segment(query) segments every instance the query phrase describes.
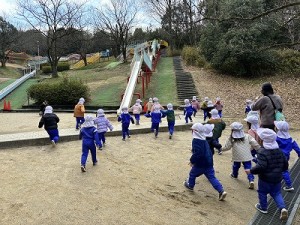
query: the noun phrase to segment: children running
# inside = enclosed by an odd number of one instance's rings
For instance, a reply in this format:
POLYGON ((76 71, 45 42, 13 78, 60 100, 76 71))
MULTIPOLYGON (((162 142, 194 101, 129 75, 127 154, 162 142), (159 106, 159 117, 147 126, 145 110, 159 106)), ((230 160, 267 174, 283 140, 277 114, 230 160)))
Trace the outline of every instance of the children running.
POLYGON ((122 123, 122 138, 123 136, 122 140, 125 141, 126 135, 129 139, 131 136, 130 137, 129 126, 131 121, 133 125, 134 124, 134 120, 132 116, 130 115, 128 111, 128 107, 124 107, 123 106, 122 111, 121 115, 118 117, 118 121, 122 123))
POLYGON ((88 115, 85 117, 85 121, 82 125, 79 136, 79 139, 82 139, 82 147, 81 166, 81 170, 82 172, 86 172, 86 163, 88 156, 89 151, 91 151, 92 161, 94 167, 97 163, 96 150, 95 141, 98 147, 99 145, 100 147, 100 142, 96 127, 94 125, 94 119, 92 116, 88 115))
POLYGON ((191 106, 192 104, 192 106, 195 110, 193 114, 194 118, 196 115, 196 114, 200 108, 200 105, 198 101, 196 96, 193 96, 191 106))
POLYGON ((98 109, 97 112, 97 118, 94 119, 94 122, 97 127, 97 130, 99 138, 100 143, 98 147, 99 150, 102 150, 106 143, 106 140, 105 135, 108 129, 110 129, 111 132, 113 129, 113 127, 110 122, 105 116, 104 111, 103 109, 98 109))
POLYGON ((208 97, 205 97, 203 103, 202 101, 201 109, 203 110, 204 120, 205 121, 208 115, 207 114, 207 106, 209 99, 208 97))
POLYGON ((144 116, 150 118, 151 118, 151 123, 152 121, 151 127, 151 131, 154 132, 154 135, 156 139, 158 136, 159 129, 159 125, 161 121, 161 119, 163 116, 160 110, 161 110, 160 106, 158 105, 154 105, 154 111, 149 114, 145 114, 144 116))
MULTIPOLYGON (((299 158, 300 156, 300 149, 296 141, 292 139, 292 138, 289 133, 289 124, 285 121, 274 121, 276 127, 278 131, 277 132, 277 137, 276 141, 284 154, 288 162, 290 157, 290 153, 294 148, 299 158)), ((290 174, 288 170, 283 171, 283 178, 285 182, 286 187, 283 187, 283 190, 288 191, 293 191, 294 189, 291 178, 290 179, 290 174)))
POLYGON ((76 130, 80 129, 81 125, 82 124, 83 124, 85 120, 84 119, 85 108, 84 105, 85 100, 84 98, 80 98, 77 104, 76 106, 75 104, 74 111, 74 116, 76 119, 76 130))
POLYGON ((142 102, 140 99, 137 99, 136 102, 130 109, 132 111, 136 121, 135 123, 136 125, 140 125, 140 114, 142 111, 141 101, 142 102))
POLYGON ((247 115, 251 110, 251 108, 252 100, 248 99, 246 99, 245 113, 247 115))
POLYGON ((40 120, 38 127, 41 128, 44 126, 44 128, 47 132, 51 141, 52 146, 55 147, 55 146, 59 139, 58 125, 57 124, 59 121, 59 119, 56 114, 53 113, 53 108, 50 106, 46 106, 45 109, 44 114, 43 114, 41 119, 40 120))
POLYGON ((220 117, 217 110, 215 109, 214 108, 211 112, 212 118, 208 120, 207 124, 214 124, 212 140, 211 141, 211 145, 218 150, 218 154, 221 155, 222 153, 222 146, 219 142, 218 140, 221 136, 222 135, 222 131, 225 129, 226 125, 225 123, 220 117))
POLYGON ((163 117, 167 116, 168 127, 169 133, 169 139, 173 139, 172 138, 174 130, 175 122, 175 116, 173 108, 173 105, 170 103, 168 103, 167 106, 167 110, 163 110, 161 111, 163 115, 163 117))
POLYGON ((216 99, 216 102, 214 106, 216 110, 217 108, 218 111, 218 113, 220 117, 221 119, 222 117, 223 103, 222 105, 221 100, 218 96, 216 99))
POLYGON ((258 182, 258 194, 259 202, 254 206, 257 210, 264 214, 268 213, 268 207, 267 196, 269 193, 274 200, 277 206, 280 211, 280 220, 286 220, 288 217, 288 212, 286 209, 285 204, 283 198, 281 194, 281 187, 282 173, 288 169, 288 162, 285 156, 280 149, 276 141, 277 134, 272 130, 267 128, 258 128, 257 133, 262 141, 262 145, 263 147, 258 150, 258 158, 257 156, 258 163, 250 169, 251 174, 258 174, 259 179, 258 182))
POLYGON ((194 189, 195 183, 196 178, 204 174, 207 178, 213 187, 218 191, 219 195, 219 199, 220 201, 224 200, 227 194, 224 190, 222 185, 219 181, 215 176, 215 173, 213 165, 213 157, 205 136, 204 134, 205 130, 205 126, 200 123, 195 123, 192 127, 192 133, 193 137, 192 144, 192 155, 190 159, 190 164, 191 168, 188 179, 184 182, 184 186, 188 189, 192 191, 194 189))
POLYGON ((243 126, 240 122, 235 122, 230 125, 231 127, 231 134, 227 140, 225 145, 222 149, 222 151, 226 151, 232 149, 232 161, 233 163, 232 168, 232 172, 230 175, 232 178, 237 179, 238 177, 238 173, 242 163, 244 167, 249 182, 249 189, 254 189, 254 175, 246 172, 251 169, 251 161, 253 157, 252 158, 251 152, 251 148, 256 149, 256 150, 260 148, 260 146, 253 137, 248 134, 245 134, 243 130, 243 126))
POLYGON ((195 111, 196 113, 196 109, 191 106, 193 105, 191 105, 189 100, 187 99, 184 100, 185 105, 184 108, 184 112, 186 124, 188 123, 188 120, 190 120, 190 122, 194 122, 193 121, 191 117, 192 116, 195 111))
POLYGON ((149 98, 149 100, 146 106, 147 108, 147 113, 150 113, 153 106, 153 102, 152 98, 149 98))
MULTIPOLYGON (((244 119, 247 123, 248 127, 248 134, 252 136, 258 143, 259 141, 259 137, 256 131, 259 127, 259 116, 257 112, 255 111, 249 111, 246 118, 244 119)), ((253 162, 257 163, 257 161, 256 157, 257 151, 255 149, 251 149, 251 153, 253 157, 253 162)))

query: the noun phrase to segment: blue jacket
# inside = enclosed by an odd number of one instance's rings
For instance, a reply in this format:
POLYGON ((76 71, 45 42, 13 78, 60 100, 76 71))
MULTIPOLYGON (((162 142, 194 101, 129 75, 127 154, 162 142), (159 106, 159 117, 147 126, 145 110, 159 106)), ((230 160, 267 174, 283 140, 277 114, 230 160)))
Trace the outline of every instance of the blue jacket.
POLYGON ((212 153, 209 146, 208 142, 206 140, 202 140, 194 138, 192 142, 192 155, 190 159, 191 165, 192 163, 195 167, 204 168, 209 168, 213 167, 213 158, 212 153))
POLYGON ((152 112, 148 114, 144 114, 144 116, 148 117, 146 118, 151 118, 151 122, 154 123, 159 123, 161 122, 161 118, 164 117, 161 112, 152 112))
POLYGON ((99 147, 100 143, 99 137, 97 131, 98 130, 94 127, 85 127, 81 128, 79 135, 79 139, 82 139, 83 143, 88 143, 94 140, 99 147))
POLYGON ((288 162, 282 151, 279 149, 266 149, 262 147, 257 152, 257 164, 253 167, 251 168, 250 172, 253 174, 258 174, 259 178, 260 179, 266 182, 275 184, 280 183, 283 177, 282 176, 282 172, 287 170, 288 168, 288 162))
POLYGON ((184 115, 191 115, 194 113, 192 112, 197 112, 195 108, 191 107, 193 106, 192 105, 185 107, 184 108, 184 115))
POLYGON ((294 148, 299 158, 300 156, 300 149, 296 141, 295 141, 291 138, 285 139, 277 137, 276 141, 277 141, 278 144, 280 149, 281 149, 286 157, 288 161, 290 157, 290 153, 294 148))
POLYGON ((129 124, 131 120, 132 124, 134 124, 134 120, 130 114, 128 113, 122 113, 118 118, 119 123, 121 120, 122 124, 129 124))

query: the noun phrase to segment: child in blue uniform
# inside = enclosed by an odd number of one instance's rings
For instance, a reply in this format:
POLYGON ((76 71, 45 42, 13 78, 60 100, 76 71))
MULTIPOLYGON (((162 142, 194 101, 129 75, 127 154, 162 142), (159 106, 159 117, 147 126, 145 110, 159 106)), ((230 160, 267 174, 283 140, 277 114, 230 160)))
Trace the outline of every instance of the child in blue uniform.
POLYGON ((46 106, 45 109, 44 114, 43 114, 41 119, 40 120, 38 127, 41 128, 44 126, 44 128, 47 132, 51 141, 52 146, 55 147, 55 146, 59 139, 58 125, 57 124, 59 121, 59 119, 56 114, 53 113, 53 108, 50 106, 46 106))
POLYGON ((154 132, 155 138, 157 138, 159 130, 159 125, 161 121, 161 119, 163 116, 160 110, 161 110, 161 107, 159 105, 155 105, 154 108, 153 112, 143 115, 149 118, 151 118, 151 123, 152 121, 151 127, 151 131, 154 132))
POLYGON ((175 120, 175 116, 173 108, 173 105, 170 103, 168 103, 167 106, 167 110, 161 110, 161 111, 163 115, 163 117, 167 116, 168 127, 169 133, 169 139, 172 139, 173 131, 174 133, 175 120))
POLYGON ((194 108, 193 107, 190 103, 191 102, 187 99, 185 99, 184 102, 185 103, 184 110, 185 120, 187 124, 189 119, 191 123, 192 121, 193 123, 192 116, 195 111, 196 113, 196 109, 194 108))
POLYGON ((82 139, 82 147, 81 166, 81 170, 82 172, 86 172, 86 163, 89 151, 91 151, 91 153, 93 165, 97 164, 96 150, 95 141, 98 147, 99 145, 100 147, 100 142, 96 127, 94 125, 93 117, 89 115, 85 116, 85 121, 82 125, 79 136, 79 139, 82 139))
POLYGON ((195 183, 196 178, 204 174, 207 178, 213 187, 218 191, 219 195, 219 199, 220 201, 224 200, 227 194, 224 190, 222 185, 219 181, 215 176, 215 172, 213 166, 213 157, 209 146, 205 136, 206 129, 205 126, 200 123, 195 123, 192 127, 192 132, 193 137, 192 144, 192 155, 190 159, 191 171, 190 171, 188 179, 184 182, 184 186, 189 190, 193 190, 195 183))
POLYGON ((245 112, 246 116, 251 110, 251 107, 252 101, 248 99, 246 101, 245 112))
POLYGON ((123 106, 122 111, 121 115, 118 117, 118 121, 122 123, 122 138, 123 136, 122 140, 125 141, 126 135, 129 139, 131 137, 129 131, 129 126, 131 121, 133 125, 134 124, 134 120, 132 116, 130 115, 128 111, 128 107, 124 107, 123 106))
POLYGON ((273 130, 266 128, 258 128, 257 133, 262 141, 262 147, 257 152, 257 164, 248 171, 252 174, 258 174, 258 194, 259 202, 255 206, 256 209, 262 213, 266 214, 268 209, 267 195, 269 194, 274 200, 280 212, 280 219, 285 221, 288 217, 288 211, 286 210, 284 200, 281 194, 281 188, 282 172, 288 170, 288 162, 282 151, 280 150, 276 140, 277 135, 273 130))
MULTIPOLYGON (((290 157, 290 153, 294 148, 299 158, 300 156, 300 149, 296 141, 292 139, 292 138, 289 133, 289 124, 285 121, 274 121, 275 125, 277 129, 277 137, 276 141, 284 154, 288 162, 290 157)), ((283 172, 283 178, 285 182, 286 186, 282 188, 284 189, 282 190, 288 191, 292 191, 294 190, 290 176, 290 174, 288 170, 287 170, 283 172)))

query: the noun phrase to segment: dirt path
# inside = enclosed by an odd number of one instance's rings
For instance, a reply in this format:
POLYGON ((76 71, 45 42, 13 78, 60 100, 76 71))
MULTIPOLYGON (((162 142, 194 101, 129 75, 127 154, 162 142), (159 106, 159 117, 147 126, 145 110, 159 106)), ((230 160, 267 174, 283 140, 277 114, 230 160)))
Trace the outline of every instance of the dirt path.
MULTIPOLYGON (((216 192, 204 177, 198 179, 193 193, 185 189, 182 184, 191 169, 188 165, 192 137, 190 131, 174 133, 174 139, 168 140, 168 133, 160 133, 158 139, 154 139, 153 134, 144 134, 134 135, 124 143, 120 137, 107 137, 107 145, 103 151, 98 151, 99 164, 93 167, 89 157, 86 174, 80 172, 81 142, 77 141, 61 143, 55 148, 48 146, 28 147, 16 149, 8 149, 0 151, 1 164, 0 191, 0 224, 8 224, 12 225, 23 224, 71 224, 162 224, 206 224, 210 225, 223 224, 247 224, 256 211, 254 205, 257 201, 257 194, 255 190, 248 190, 246 176, 241 170, 239 180, 234 180, 229 177, 231 170, 231 152, 225 152, 222 156, 214 155, 216 176, 220 179, 228 195, 225 202, 218 201, 216 192)), ((16 113, 9 114, 2 113, 0 132, 16 132, 38 130, 37 125, 39 118, 38 114, 16 113)), ((71 114, 58 114, 61 120, 60 128, 70 128, 74 126, 74 119, 71 114)), ((230 131, 226 129, 220 140, 223 144, 230 131)), ((291 135, 300 143, 299 134, 292 131, 291 135)), ((291 162, 295 161, 296 155, 292 154, 291 162)), ((202 117, 198 116, 195 121, 200 122, 202 117)), ((255 184, 257 188, 257 178, 255 184)))

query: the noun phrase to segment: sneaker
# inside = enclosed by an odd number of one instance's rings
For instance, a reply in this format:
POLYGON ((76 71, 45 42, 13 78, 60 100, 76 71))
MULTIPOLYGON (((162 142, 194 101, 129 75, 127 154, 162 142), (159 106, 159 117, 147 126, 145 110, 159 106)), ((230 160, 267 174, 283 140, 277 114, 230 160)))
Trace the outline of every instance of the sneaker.
POLYGON ((131 138, 130 134, 129 136, 128 134, 128 138, 131 138))
POLYGON ((218 155, 222 155, 223 152, 220 150, 219 152, 218 150, 218 155))
POLYGON ((219 201, 223 201, 226 197, 227 193, 224 191, 223 191, 219 193, 219 201))
POLYGON ((94 161, 96 162, 93 162, 93 166, 96 166, 98 161, 94 161))
POLYGON ((172 135, 170 133, 169 138, 170 139, 172 139, 172 135))
POLYGON ((259 211, 264 214, 267 214, 269 212, 266 210, 262 209, 259 203, 258 202, 255 206, 255 208, 259 211))
POLYGON ((51 140, 51 144, 53 148, 54 146, 55 148, 56 144, 54 140, 51 140))
POLYGON ((86 172, 86 167, 82 165, 81 167, 81 171, 84 172, 86 172))
POLYGON ((282 210, 281 208, 280 220, 287 220, 288 216, 288 212, 284 207, 282 210))
POLYGON ((191 191, 193 191, 193 188, 189 186, 188 182, 187 181, 183 181, 185 182, 183 183, 185 187, 191 191))
POLYGON ((122 138, 122 141, 125 141, 125 138, 122 138))
POLYGON ((231 178, 236 179, 239 177, 235 176, 231 173, 230 176, 231 178))
POLYGON ((104 141, 103 143, 103 147, 105 147, 106 143, 104 141))
POLYGON ((98 147, 98 150, 103 150, 103 148, 102 147, 98 147))
POLYGON ((286 186, 282 188, 284 189, 283 190, 288 192, 293 191, 294 191, 294 189, 291 185, 290 187, 286 186))
POLYGON ((254 189, 254 182, 252 181, 250 182, 249 183, 249 187, 247 188, 251 189, 254 189))

